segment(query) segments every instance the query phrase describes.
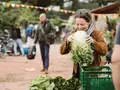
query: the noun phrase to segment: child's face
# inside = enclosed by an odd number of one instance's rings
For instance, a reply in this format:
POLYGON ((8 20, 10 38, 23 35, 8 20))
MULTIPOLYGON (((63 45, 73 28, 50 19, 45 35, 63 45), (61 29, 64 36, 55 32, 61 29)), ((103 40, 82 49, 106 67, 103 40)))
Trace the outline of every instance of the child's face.
POLYGON ((87 31, 89 27, 89 23, 88 22, 87 23, 85 19, 81 18, 76 18, 75 21, 75 28, 78 30, 82 30, 87 31))

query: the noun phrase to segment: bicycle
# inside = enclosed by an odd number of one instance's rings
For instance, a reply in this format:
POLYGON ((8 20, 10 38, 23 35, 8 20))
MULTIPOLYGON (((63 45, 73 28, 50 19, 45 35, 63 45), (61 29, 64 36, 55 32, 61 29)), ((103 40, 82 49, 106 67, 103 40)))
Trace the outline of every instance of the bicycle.
POLYGON ((4 37, 0 37, 0 58, 4 59, 6 56, 6 49, 4 43, 4 37))

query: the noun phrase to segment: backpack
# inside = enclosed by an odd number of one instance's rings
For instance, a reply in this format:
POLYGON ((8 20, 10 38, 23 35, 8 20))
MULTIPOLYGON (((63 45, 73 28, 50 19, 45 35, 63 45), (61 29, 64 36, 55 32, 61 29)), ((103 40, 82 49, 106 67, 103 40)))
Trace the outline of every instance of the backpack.
POLYGON ((35 46, 30 46, 28 49, 27 55, 27 59, 31 60, 35 58, 36 54, 36 46, 34 45, 35 46))
POLYGON ((30 37, 33 38, 35 37, 35 30, 32 30, 31 35, 30 37))
POLYGON ((34 38, 35 34, 35 32, 34 27, 28 27, 26 30, 26 35, 32 38, 34 38))

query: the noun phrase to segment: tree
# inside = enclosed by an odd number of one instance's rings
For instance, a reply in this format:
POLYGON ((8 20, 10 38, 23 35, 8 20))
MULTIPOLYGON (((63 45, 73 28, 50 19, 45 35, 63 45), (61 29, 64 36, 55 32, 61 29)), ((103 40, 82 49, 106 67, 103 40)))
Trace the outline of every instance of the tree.
POLYGON ((91 3, 98 3, 99 6, 106 5, 111 2, 116 2, 120 0, 87 0, 91 3))
POLYGON ((26 9, 22 8, 7 8, 1 5, 0 6, 0 19, 1 25, 0 23, 0 28, 9 28, 10 24, 11 25, 17 24, 22 26, 27 22, 30 20, 30 21, 33 20, 37 20, 38 15, 37 11, 33 10, 33 12, 31 9, 27 9, 26 7, 26 9))
POLYGON ((71 0, 67 0, 66 2, 72 2, 71 6, 66 7, 66 9, 72 10, 76 11, 76 10, 85 8, 88 9, 92 10, 93 9, 98 7, 98 4, 96 3, 82 2, 81 2, 78 0, 73 0, 75 1, 71 0), (89 4, 88 5, 88 3, 89 3, 89 4))
POLYGON ((74 10, 78 8, 77 7, 79 6, 79 0, 73 0, 72 3, 72 8, 70 9, 74 10))
POLYGON ((57 5, 61 7, 62 9, 64 2, 64 0, 21 0, 22 3, 25 3, 39 6, 46 7, 52 5, 57 5))

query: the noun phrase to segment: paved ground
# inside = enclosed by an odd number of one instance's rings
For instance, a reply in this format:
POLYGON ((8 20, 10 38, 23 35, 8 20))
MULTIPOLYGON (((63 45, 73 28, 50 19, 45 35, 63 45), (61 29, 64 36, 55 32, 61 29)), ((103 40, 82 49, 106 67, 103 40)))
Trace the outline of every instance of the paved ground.
MULTIPOLYGON (((40 72, 40 71, 42 67, 42 63, 41 61, 39 49, 38 48, 36 58, 33 60, 27 60, 27 58, 22 56, 9 56, 4 59, 0 59, 0 90, 28 90, 28 87, 32 80, 34 78, 38 76, 44 76, 46 75, 42 72, 40 72)), ((72 70, 73 63, 72 62, 70 59, 70 54, 64 55, 60 55, 59 50, 59 46, 61 45, 54 44, 56 45, 52 45, 50 51, 50 62, 49 73, 48 75, 52 77, 61 76, 65 78, 71 78, 72 70)))

